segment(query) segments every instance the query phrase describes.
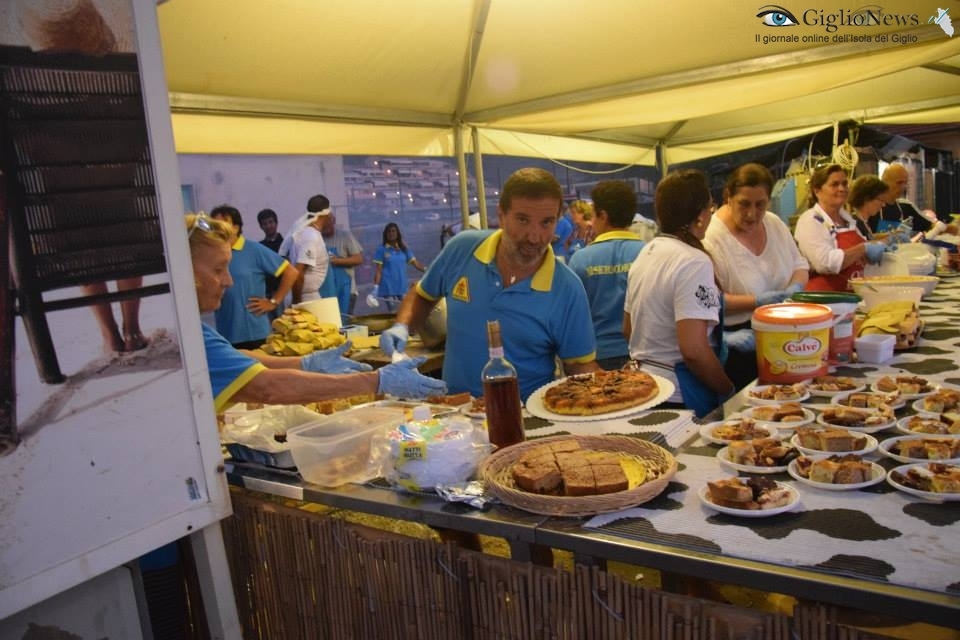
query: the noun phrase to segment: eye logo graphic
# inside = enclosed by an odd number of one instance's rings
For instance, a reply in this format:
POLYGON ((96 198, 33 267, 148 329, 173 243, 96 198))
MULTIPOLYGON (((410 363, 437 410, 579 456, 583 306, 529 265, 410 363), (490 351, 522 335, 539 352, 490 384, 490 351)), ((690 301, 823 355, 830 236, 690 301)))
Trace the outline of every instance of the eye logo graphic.
POLYGON ((763 25, 773 27, 780 27, 797 26, 799 22, 790 11, 777 5, 765 5, 759 9, 759 13, 755 16, 761 18, 763 25))

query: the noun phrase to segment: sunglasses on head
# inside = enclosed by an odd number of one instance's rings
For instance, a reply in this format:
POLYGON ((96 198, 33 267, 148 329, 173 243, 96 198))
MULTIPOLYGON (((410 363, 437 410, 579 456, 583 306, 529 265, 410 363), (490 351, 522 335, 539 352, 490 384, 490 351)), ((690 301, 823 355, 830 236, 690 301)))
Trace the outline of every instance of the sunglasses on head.
POLYGON ((201 211, 195 215, 195 219, 188 232, 188 240, 198 228, 205 232, 212 232, 213 228, 210 222, 211 218, 205 213, 201 211))

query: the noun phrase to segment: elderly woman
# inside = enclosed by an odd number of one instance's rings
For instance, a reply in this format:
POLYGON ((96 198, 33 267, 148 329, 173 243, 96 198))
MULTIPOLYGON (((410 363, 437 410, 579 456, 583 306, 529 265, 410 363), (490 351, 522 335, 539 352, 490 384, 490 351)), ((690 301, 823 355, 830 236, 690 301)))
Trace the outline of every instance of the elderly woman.
POLYGON ((569 204, 570 217, 573 223, 573 232, 568 238, 566 244, 566 255, 568 263, 571 256, 577 251, 592 242, 594 237, 593 222, 595 213, 593 204, 585 200, 575 200, 569 204))
POLYGON ((853 210, 856 225, 861 234, 868 240, 874 240, 871 224, 872 220, 884 207, 890 189, 889 185, 876 176, 872 175, 858 177, 851 186, 847 205, 853 210))
POLYGON ((631 358, 639 362, 643 367, 676 383, 677 389, 669 401, 682 403, 701 417, 713 410, 736 390, 723 368, 722 311, 722 293, 716 282, 713 263, 702 243, 713 209, 707 179, 701 171, 685 170, 668 174, 656 187, 655 210, 660 233, 643 248, 629 270, 624 314, 624 335, 628 340, 631 358))
POLYGON ((757 377, 755 345, 751 324, 752 311, 759 306, 782 302, 794 293, 801 291, 808 281, 808 263, 801 255, 787 226, 775 215, 767 211, 774 182, 773 177, 767 168, 751 162, 738 168, 728 178, 723 192, 725 204, 716 211, 707 228, 704 243, 714 262, 717 280, 724 292, 724 327, 730 352, 725 368, 739 389, 757 377))
MULTIPOLYGON (((202 328, 216 411, 221 412, 232 402, 251 402, 273 404, 297 404, 365 394, 386 393, 402 397, 420 397, 445 393, 446 385, 441 381, 421 375, 415 368, 424 360, 413 359, 386 366, 376 371, 371 371, 369 366, 351 361, 341 356, 349 344, 297 358, 272 356, 263 352, 238 350, 212 328, 203 323, 202 328)), ((198 304, 201 313, 213 312, 218 308, 225 291, 232 283, 229 269, 232 232, 226 224, 201 214, 189 214, 186 219, 198 304)))
POLYGON ((879 264, 887 247, 882 242, 869 242, 858 229, 854 217, 844 209, 848 195, 848 179, 846 171, 837 163, 815 169, 810 180, 809 209, 802 214, 797 222, 794 235, 801 253, 810 262, 812 273, 805 290, 816 291, 846 291, 849 287, 849 278, 863 276, 864 263, 879 264))

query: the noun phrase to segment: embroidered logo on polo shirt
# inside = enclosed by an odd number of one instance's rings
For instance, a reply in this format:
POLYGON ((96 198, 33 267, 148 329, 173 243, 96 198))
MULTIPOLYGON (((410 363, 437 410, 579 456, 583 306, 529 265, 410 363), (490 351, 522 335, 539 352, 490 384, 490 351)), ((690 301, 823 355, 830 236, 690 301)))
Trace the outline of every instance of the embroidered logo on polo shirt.
POLYGON ((451 294, 454 299, 468 303, 470 302, 469 287, 466 276, 462 276, 456 283, 454 286, 451 294))

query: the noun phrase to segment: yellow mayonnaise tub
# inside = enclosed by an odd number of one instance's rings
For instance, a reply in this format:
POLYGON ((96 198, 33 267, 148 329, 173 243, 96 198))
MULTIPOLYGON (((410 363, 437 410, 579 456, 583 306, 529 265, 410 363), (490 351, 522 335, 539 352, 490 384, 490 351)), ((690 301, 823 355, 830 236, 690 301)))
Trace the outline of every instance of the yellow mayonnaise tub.
POLYGON ((753 312, 752 323, 756 338, 759 383, 767 384, 791 384, 827 373, 831 327, 834 321, 831 308, 822 304, 802 303, 785 303, 759 307, 753 312))

